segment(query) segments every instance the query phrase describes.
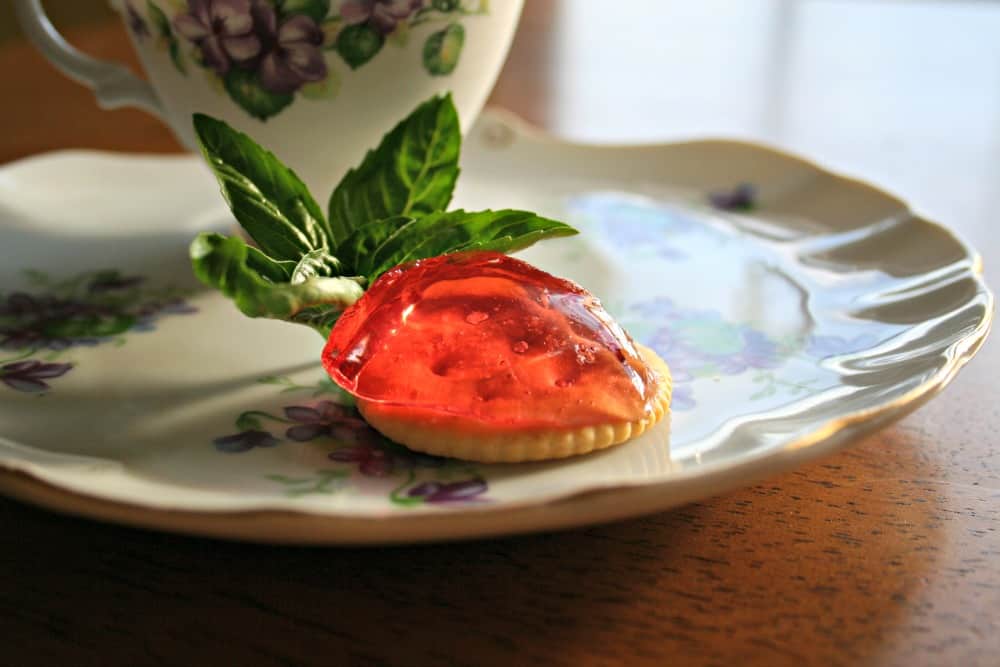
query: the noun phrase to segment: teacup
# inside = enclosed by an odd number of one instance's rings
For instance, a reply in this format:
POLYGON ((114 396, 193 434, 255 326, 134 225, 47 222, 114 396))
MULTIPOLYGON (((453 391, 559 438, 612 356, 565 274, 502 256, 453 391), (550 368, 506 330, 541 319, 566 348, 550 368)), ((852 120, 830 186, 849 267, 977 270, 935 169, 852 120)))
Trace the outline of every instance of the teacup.
POLYGON ((468 128, 484 103, 509 48, 523 0, 145 0, 118 0, 111 3, 118 9, 148 77, 148 83, 134 76, 123 66, 94 60, 68 45, 48 20, 39 0, 14 0, 19 22, 32 43, 66 75, 92 88, 101 108, 139 106, 165 121, 187 148, 196 148, 191 119, 195 111, 212 115, 245 132, 293 167, 319 198, 325 198, 347 169, 359 162, 387 130, 421 102, 436 94, 451 91, 464 129, 468 128))

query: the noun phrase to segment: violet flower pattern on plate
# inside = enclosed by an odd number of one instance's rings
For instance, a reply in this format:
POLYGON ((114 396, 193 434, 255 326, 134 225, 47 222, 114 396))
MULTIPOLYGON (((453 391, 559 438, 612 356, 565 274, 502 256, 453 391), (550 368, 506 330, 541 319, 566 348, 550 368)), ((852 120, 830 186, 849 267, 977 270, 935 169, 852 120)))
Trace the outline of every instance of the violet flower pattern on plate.
POLYGON ((0 292, 0 383, 13 390, 26 393, 44 394, 52 388, 50 382, 62 377, 76 367, 79 363, 63 360, 77 349, 109 344, 124 345, 127 334, 153 331, 161 318, 174 315, 188 315, 197 311, 185 299, 189 291, 168 286, 150 287, 142 276, 126 276, 114 270, 99 270, 57 281, 41 271, 26 271, 30 288, 0 292))
MULTIPOLYGON (((792 360, 801 360, 812 366, 827 359, 867 349, 878 343, 877 337, 866 333, 842 335, 811 330, 793 335, 776 335, 751 322, 734 320, 716 308, 683 304, 683 291, 668 296, 638 298, 615 304, 612 310, 638 341, 654 349, 669 365, 674 383, 671 408, 675 412, 688 412, 698 408, 699 381, 745 376, 750 382, 746 399, 753 401, 782 396, 794 397, 818 389, 819 376, 802 377, 785 369, 792 360)), ((586 193, 571 198, 567 208, 586 231, 582 237, 629 259, 629 266, 655 266, 655 272, 667 283, 685 280, 706 268, 696 264, 707 256, 723 258, 735 236, 732 231, 715 227, 696 212, 699 208, 725 215, 760 210, 757 186, 747 181, 731 187, 721 187, 692 199, 692 209, 664 203, 650 198, 611 192, 586 193)), ((570 261, 581 260, 574 252, 570 261)))
POLYGON ((145 16, 135 0, 126 0, 126 23, 139 46, 151 42, 154 49, 167 53, 178 73, 187 77, 190 63, 204 71, 234 103, 251 116, 263 121, 278 114, 294 102, 299 94, 310 100, 330 100, 338 95, 341 73, 360 69, 378 56, 386 47, 407 48, 417 27, 428 26, 419 33, 423 43, 418 53, 426 76, 450 76, 458 66, 465 41, 464 19, 489 13, 488 0, 302 0, 294 2, 267 0, 189 0, 170 16, 153 1, 145 2, 145 16))
POLYGON ((349 396, 325 378, 312 385, 299 385, 285 376, 261 378, 260 383, 282 386, 281 393, 312 392, 314 400, 273 409, 253 409, 242 412, 234 421, 234 431, 212 439, 215 450, 224 454, 241 454, 257 449, 304 446, 321 448, 331 467, 314 471, 311 476, 270 473, 266 478, 283 486, 288 497, 297 497, 319 493, 330 494, 351 486, 352 481, 364 480, 384 487, 384 492, 393 506, 441 505, 487 501, 488 483, 478 467, 465 462, 417 453, 389 440, 373 429, 361 417, 349 396))

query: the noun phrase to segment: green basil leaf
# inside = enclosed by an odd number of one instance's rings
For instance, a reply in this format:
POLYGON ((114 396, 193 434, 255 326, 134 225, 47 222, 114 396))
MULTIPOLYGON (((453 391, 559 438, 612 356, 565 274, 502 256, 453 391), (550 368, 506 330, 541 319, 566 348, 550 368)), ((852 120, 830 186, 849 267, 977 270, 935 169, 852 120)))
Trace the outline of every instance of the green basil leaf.
MULTIPOLYGON (((323 303, 317 305, 305 307, 289 318, 290 322, 306 325, 312 328, 325 338, 329 338, 330 332, 347 306, 323 303)), ((324 280, 350 280, 344 278, 324 280)))
POLYGON ((244 134, 233 129, 223 122, 202 114, 194 114, 194 126, 203 154, 216 175, 223 195, 236 218, 265 254, 277 259, 297 261, 308 252, 329 246, 323 215, 315 201, 299 178, 273 155, 244 134))
POLYGON ((356 228, 337 248, 337 257, 343 262, 347 272, 362 275, 364 274, 357 269, 363 258, 371 253, 401 227, 414 221, 414 219, 406 216, 395 216, 366 223, 356 228))
POLYGON ((538 242, 543 240, 576 234, 578 231, 554 233, 550 230, 539 229, 516 235, 507 234, 496 237, 487 241, 477 241, 456 249, 451 252, 482 251, 490 251, 507 254, 513 253, 531 246, 538 242))
POLYGON ((434 213, 402 225, 374 250, 364 255, 358 260, 357 271, 373 281, 377 276, 400 263, 457 251, 473 249, 504 252, 525 248, 540 240, 578 234, 577 230, 567 224, 538 216, 532 212, 512 210, 472 212, 458 211, 434 213))
POLYGON ((263 277, 273 282, 290 282, 292 276, 297 265, 297 262, 289 260, 277 261, 251 246, 247 246, 247 266, 254 271, 263 277))
MULTIPOLYGON (((250 264, 259 264, 266 256, 259 252, 250 260, 251 250, 242 239, 211 233, 202 233, 191 243, 190 254, 195 275, 205 284, 219 290, 232 299, 241 312, 250 317, 266 317, 307 323, 325 336, 342 311, 361 297, 363 289, 357 281, 343 277, 318 277, 308 278, 297 284, 273 282, 250 264)), ((276 274, 283 269, 272 266, 271 273, 276 274)))
POLYGON ((511 253, 528 247, 541 240, 574 235, 580 232, 568 225, 536 216, 530 213, 521 211, 508 211, 508 213, 516 213, 522 215, 510 215, 503 221, 498 221, 490 226, 489 230, 478 239, 456 248, 455 251, 466 251, 485 250, 506 253, 511 253), (552 222, 556 222, 556 226, 551 226, 552 222))
POLYGON ((324 248, 310 252, 302 257, 293 270, 292 274, 287 281, 294 285, 300 284, 310 279, 315 278, 335 276, 340 275, 341 269, 341 263, 337 258, 332 256, 324 248))
POLYGON ((332 240, 337 247, 358 225, 395 216, 419 217, 447 208, 459 173, 458 163, 461 141, 458 117, 451 96, 433 98, 420 106, 386 135, 376 150, 368 152, 360 166, 349 171, 331 195, 329 206, 329 222, 332 240))

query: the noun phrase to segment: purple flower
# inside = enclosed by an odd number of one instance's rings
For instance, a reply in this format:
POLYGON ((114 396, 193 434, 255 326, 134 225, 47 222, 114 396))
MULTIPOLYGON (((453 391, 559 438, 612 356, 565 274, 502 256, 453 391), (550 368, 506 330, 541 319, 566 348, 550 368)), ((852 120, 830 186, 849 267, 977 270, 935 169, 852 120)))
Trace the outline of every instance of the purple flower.
POLYGON ((410 451, 394 443, 384 441, 369 427, 368 432, 372 435, 351 446, 339 448, 328 455, 331 460, 344 463, 357 463, 362 476, 383 477, 397 469, 432 468, 443 466, 446 459, 410 451))
POLYGON ((286 437, 297 442, 309 441, 324 436, 330 436, 343 441, 353 442, 366 441, 376 437, 375 432, 349 408, 330 401, 321 401, 315 407, 303 406, 290 406, 283 408, 286 418, 297 423, 286 430, 286 437))
POLYGON ((728 322, 718 311, 680 308, 670 298, 659 298, 634 305, 634 309, 647 318, 662 323, 659 327, 644 337, 644 342, 659 353, 670 367, 675 386, 672 404, 678 410, 694 408, 695 402, 693 389, 679 386, 701 377, 742 374, 749 369, 772 369, 780 366, 783 360, 778 344, 763 333, 746 324, 728 322))
POLYGON ((70 336, 59 333, 67 330, 66 325, 77 321, 99 319, 108 315, 104 310, 81 301, 56 299, 52 297, 35 297, 21 293, 15 293, 9 296, 5 304, 0 304, 0 316, 12 317, 15 321, 0 329, 0 348, 11 349, 46 348, 57 352, 76 346, 96 346, 105 339, 99 336, 77 335, 70 336))
POLYGON ((148 26, 144 18, 138 12, 130 0, 126 4, 126 12, 127 24, 137 39, 142 40, 150 36, 150 32, 148 26))
POLYGON ((762 369, 772 369, 780 365, 782 360, 779 353, 777 344, 769 339, 765 334, 746 325, 740 325, 738 329, 743 341, 743 348, 738 355, 715 358, 723 374, 734 375, 742 373, 749 368, 762 369))
POLYGON ((244 63, 257 57, 262 51, 261 39, 255 32, 254 19, 250 0, 188 0, 188 12, 174 17, 173 26, 177 32, 200 48, 205 64, 220 75, 225 75, 233 63, 244 63))
POLYGON ((197 313, 198 309, 180 298, 165 302, 149 302, 140 306, 136 313, 136 319, 130 331, 137 332, 149 332, 155 330, 155 323, 158 318, 165 315, 184 315, 197 313))
POLYGON ((327 66, 322 53, 323 33, 312 18, 303 14, 294 14, 285 19, 278 25, 274 7, 269 3, 257 1, 253 6, 253 16, 256 34, 263 54, 258 66, 258 72, 261 85, 272 93, 281 94, 292 93, 306 83, 324 80, 327 74, 327 66))
POLYGON ((417 485, 410 489, 407 495, 413 498, 420 498, 429 503, 439 503, 462 502, 478 500, 481 495, 487 491, 488 487, 485 480, 479 477, 460 481, 445 483, 433 481, 425 482, 417 485))
POLYGON ((110 271, 98 274, 83 285, 86 294, 81 298, 62 298, 51 295, 33 295, 21 292, 10 293, 6 298, 0 297, 0 318, 4 318, 0 330, 0 348, 13 349, 42 348, 61 350, 76 346, 95 346, 129 330, 149 331, 156 318, 170 314, 186 314, 196 310, 181 299, 157 300, 135 303, 136 294, 119 292, 139 285, 143 279, 139 277, 124 277, 116 272, 110 271))
POLYGON ((10 294, 4 302, 0 303, 0 316, 11 316, 18 317, 34 315, 42 311, 45 307, 40 300, 29 294, 19 292, 15 292, 10 294))
POLYGON ((777 344, 761 332, 747 325, 728 322, 717 311, 678 308, 669 298, 660 298, 635 305, 635 310, 647 317, 662 322, 662 326, 647 337, 645 342, 656 350, 670 366, 676 378, 702 376, 710 374, 738 375, 749 368, 771 369, 780 365, 782 361, 777 344))
POLYGON ((100 293, 133 287, 137 286, 143 282, 144 278, 140 276, 123 276, 115 271, 111 271, 100 273, 93 278, 87 288, 90 293, 100 293))
POLYGON ((415 12, 424 6, 424 0, 346 0, 340 7, 341 16, 347 24, 354 25, 367 22, 382 34, 388 34, 394 31, 399 21, 407 19, 415 12))
POLYGON ((755 208, 756 204, 756 188, 753 184, 744 182, 739 184, 730 190, 718 191, 709 194, 709 201, 713 207, 721 210, 734 212, 739 211, 749 211, 755 208))
POLYGON ((0 380, 10 388, 18 391, 32 393, 44 392, 51 387, 44 380, 61 377, 74 366, 68 363, 47 363, 36 360, 24 360, 0 366, 0 380))
POLYGON ((370 477, 384 477, 391 474, 395 467, 394 457, 386 450, 371 443, 364 443, 351 446, 339 448, 328 455, 331 460, 344 463, 357 463, 360 474, 370 477))
POLYGON ((862 334, 850 339, 835 335, 827 336, 811 335, 806 344, 805 352, 810 356, 821 359, 859 351, 875 345, 878 339, 869 334, 862 334))
POLYGON ((597 194, 574 198, 570 204, 572 210, 594 224, 594 231, 600 234, 608 244, 630 251, 636 250, 654 252, 666 261, 682 261, 689 255, 680 247, 673 245, 679 235, 703 229, 691 218, 674 211, 645 201, 622 199, 616 196, 597 194))
POLYGON ((273 447, 281 442, 269 432, 257 429, 250 429, 234 434, 215 438, 212 442, 218 451, 226 453, 242 453, 260 447, 273 447))
POLYGON ((184 315, 197 313, 199 310, 182 299, 176 299, 157 305, 156 313, 162 315, 169 314, 184 315))
POLYGON ((696 404, 693 389, 689 384, 675 384, 672 391, 670 406, 671 410, 682 411, 686 411, 694 408, 696 404))
POLYGON ((55 351, 60 351, 75 347, 93 347, 105 342, 105 338, 85 337, 68 338, 50 336, 40 331, 29 328, 12 329, 0 330, 0 348, 16 350, 22 350, 30 348, 38 349, 43 348, 55 351))

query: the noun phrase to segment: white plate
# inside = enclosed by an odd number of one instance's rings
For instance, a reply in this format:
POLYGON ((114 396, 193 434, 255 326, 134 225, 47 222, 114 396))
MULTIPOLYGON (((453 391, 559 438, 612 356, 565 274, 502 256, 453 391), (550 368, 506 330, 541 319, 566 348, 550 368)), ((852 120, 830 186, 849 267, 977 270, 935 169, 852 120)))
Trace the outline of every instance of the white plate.
POLYGON ((890 195, 761 146, 717 141, 626 148, 571 145, 540 136, 508 116, 487 113, 468 136, 456 208, 526 208, 574 223, 584 232, 579 237, 540 244, 522 256, 593 291, 636 338, 657 350, 672 366, 676 384, 672 421, 619 448, 558 463, 485 466, 413 456, 352 426, 317 361, 323 341, 304 327, 244 318, 222 296, 199 289, 190 277, 185 247, 196 231, 231 226, 213 180, 194 157, 144 157, 78 152, 51 153, 0 168, 0 327, 7 341, 0 357, 0 452, 0 488, 14 495, 66 511, 153 527, 256 540, 335 543, 415 541, 531 531, 619 518, 706 497, 822 454, 912 409, 946 384, 982 343, 994 308, 977 255, 948 231, 913 214, 890 195), (754 184, 752 203, 730 191, 743 181, 754 184))

